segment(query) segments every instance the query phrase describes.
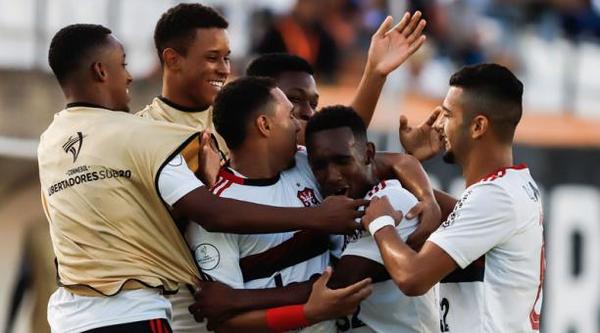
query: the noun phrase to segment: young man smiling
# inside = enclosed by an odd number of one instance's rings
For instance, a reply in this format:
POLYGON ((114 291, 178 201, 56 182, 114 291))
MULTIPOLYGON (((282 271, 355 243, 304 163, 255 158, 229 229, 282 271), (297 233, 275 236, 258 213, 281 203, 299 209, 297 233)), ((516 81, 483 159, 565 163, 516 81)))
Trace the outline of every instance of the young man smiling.
MULTIPOLYGON (((450 78, 450 87, 441 107, 442 118, 434 127, 441 135, 446 150, 444 160, 461 166, 467 187, 444 223, 433 233, 420 251, 416 252, 408 247, 394 232, 392 219, 384 215, 395 214, 385 199, 372 201, 362 221, 366 228, 370 228, 379 246, 386 268, 398 286, 408 295, 420 295, 458 268, 464 269, 479 261, 480 273, 476 276, 481 285, 474 288, 461 286, 442 292, 447 318, 442 324, 443 332, 528 332, 539 331, 541 306, 543 295, 542 289, 545 263, 543 245, 543 216, 540 192, 526 165, 513 165, 513 138, 522 114, 522 101, 523 85, 508 69, 496 64, 481 64, 462 68, 450 78)), ((456 201, 446 199, 443 210, 456 201)), ((422 156, 431 156, 429 151, 422 156)))
MULTIPOLYGON (((183 162, 179 154, 191 142, 198 140, 198 131, 190 127, 147 120, 128 114, 128 87, 132 80, 126 68, 125 53, 122 45, 109 29, 98 25, 76 24, 61 29, 52 39, 48 55, 49 63, 67 100, 67 107, 56 114, 52 122, 41 136, 38 151, 39 176, 42 189, 42 204, 49 222, 60 287, 48 301, 48 320, 54 332, 149 332, 169 330, 170 304, 162 294, 176 292, 180 284, 192 284, 199 273, 187 246, 175 225, 171 214, 188 217, 210 230, 241 232, 263 232, 286 231, 307 227, 321 230, 346 232, 354 229, 353 220, 359 213, 355 208, 362 202, 334 204, 331 211, 321 208, 279 209, 218 198, 209 192, 183 162), (307 220, 303 215, 314 216, 307 220)), ((210 146, 210 137, 203 133, 200 143, 201 151, 210 146)))

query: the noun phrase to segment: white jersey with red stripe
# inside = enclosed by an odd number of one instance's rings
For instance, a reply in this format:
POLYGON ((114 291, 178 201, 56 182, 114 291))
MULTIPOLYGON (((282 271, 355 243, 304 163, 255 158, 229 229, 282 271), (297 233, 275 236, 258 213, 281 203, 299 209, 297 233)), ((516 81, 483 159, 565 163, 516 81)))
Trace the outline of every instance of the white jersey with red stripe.
MULTIPOLYGON (((357 313, 346 319, 338 319, 337 324, 339 332, 367 333, 365 332, 390 333, 433 333, 439 331, 439 314, 437 308, 437 299, 433 289, 419 297, 409 297, 403 294, 393 281, 391 279, 373 284, 373 293, 361 303, 357 313)), ((402 187, 398 180, 387 180, 379 183, 366 195, 364 199, 386 196, 395 209, 406 212, 412 208, 418 201, 416 197, 402 187)), ((345 247, 341 257, 349 255, 362 257, 383 265, 384 263, 378 248, 377 244, 369 232, 364 230, 356 232, 354 236, 346 237, 345 247)), ((409 220, 404 218, 395 229, 404 241, 416 228, 419 219, 414 218, 409 220)))
MULTIPOLYGON (((263 234, 237 234, 209 232, 193 222, 186 232, 186 238, 194 253, 197 262, 205 278, 216 280, 235 288, 259 289, 286 286, 294 282, 306 281, 316 274, 321 274, 329 264, 329 250, 330 242, 329 235, 306 231, 263 234)), ((302 148, 296 154, 294 167, 280 173, 277 177, 270 179, 248 179, 228 167, 222 168, 212 192, 221 197, 280 207, 309 207, 318 205, 322 200, 313 174, 309 166, 306 153, 302 148)), ((332 321, 308 327, 302 332, 335 332, 335 326, 332 321)))
POLYGON ((543 216, 540 192, 526 165, 522 165, 499 170, 467 188, 446 221, 427 239, 444 250, 457 264, 462 271, 455 272, 446 278, 446 282, 440 285, 442 332, 539 332, 539 316, 542 300, 542 287, 544 270, 543 237, 543 216))

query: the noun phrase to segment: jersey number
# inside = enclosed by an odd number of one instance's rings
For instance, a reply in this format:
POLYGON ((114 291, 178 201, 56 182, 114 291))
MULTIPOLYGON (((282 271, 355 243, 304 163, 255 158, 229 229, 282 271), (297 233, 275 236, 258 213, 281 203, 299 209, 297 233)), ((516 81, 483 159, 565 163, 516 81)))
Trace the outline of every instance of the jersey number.
POLYGON ((442 298, 440 305, 442 314, 442 318, 440 320, 440 328, 441 332, 449 332, 450 330, 448 325, 446 321, 446 318, 448 314, 449 310, 449 302, 447 298, 442 298))

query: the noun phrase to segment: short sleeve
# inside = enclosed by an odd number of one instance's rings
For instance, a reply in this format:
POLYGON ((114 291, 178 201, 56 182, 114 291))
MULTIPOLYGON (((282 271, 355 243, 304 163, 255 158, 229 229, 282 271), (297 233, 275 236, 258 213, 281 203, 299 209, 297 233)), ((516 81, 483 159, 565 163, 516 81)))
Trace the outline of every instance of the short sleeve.
POLYGON ((160 172, 158 180, 158 189, 162 198, 168 205, 172 206, 181 198, 195 189, 204 185, 193 173, 188 167, 181 155, 176 155, 160 172))
POLYGON ((191 222, 186 233, 186 238, 192 249, 194 257, 203 275, 208 276, 213 280, 223 283, 233 288, 244 288, 244 283, 241 269, 239 265, 240 253, 239 249, 238 236, 234 234, 214 232, 208 232, 200 226, 191 222))
POLYGON ((482 183, 472 187, 465 192, 446 221, 435 232, 431 234, 428 240, 434 243, 441 248, 463 269, 471 263, 508 238, 514 232, 515 212, 510 195, 501 186, 491 183, 482 183))
MULTIPOLYGON (((377 244, 373 238, 366 230, 361 237, 348 243, 342 255, 352 255, 366 258, 379 263, 383 265, 383 260, 379 251, 377 244)), ((372 195, 372 197, 381 197, 386 196, 394 208, 403 212, 404 214, 415 205, 419 201, 412 194, 398 185, 399 186, 388 186, 372 195)), ((396 228, 397 232, 404 241, 416 229, 417 219, 409 219, 403 218, 396 228)))

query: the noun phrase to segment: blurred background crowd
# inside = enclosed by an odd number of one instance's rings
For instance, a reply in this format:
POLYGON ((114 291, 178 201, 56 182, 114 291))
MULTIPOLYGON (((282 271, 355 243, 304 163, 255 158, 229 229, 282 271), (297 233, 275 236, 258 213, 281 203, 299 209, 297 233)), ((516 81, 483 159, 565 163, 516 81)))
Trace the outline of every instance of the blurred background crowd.
MULTIPOLYGON (((525 85, 524 105, 525 115, 517 134, 516 162, 527 162, 545 189, 549 272, 546 287, 544 332, 600 332, 600 124, 600 0, 208 0, 201 3, 218 8, 230 22, 233 76, 241 76, 250 58, 261 53, 286 51, 303 57, 315 67, 317 80, 322 96, 320 106, 349 103, 362 73, 371 35, 388 14, 397 22, 405 11, 421 10, 428 23, 426 30, 428 41, 407 63, 389 77, 371 128, 371 137, 381 149, 401 150, 397 133, 399 114, 407 114, 411 123, 418 123, 444 98, 450 75, 463 65, 495 61, 512 69, 525 85)), ((138 111, 160 92, 160 67, 152 39, 155 24, 162 13, 180 1, 150 0, 0 0, 0 247, 2 271, 0 278, 0 329, 9 328, 6 332, 43 332, 43 325, 33 327, 27 319, 33 307, 40 313, 45 309, 44 295, 53 288, 53 271, 47 236, 42 233, 48 228, 40 208, 35 154, 38 137, 49 123, 52 116, 64 106, 64 99, 46 64, 50 38, 63 26, 73 23, 98 23, 109 27, 125 45, 129 69, 133 76, 131 109, 138 111)), ((435 160, 425 165, 436 187, 459 194, 463 187, 459 172, 435 160)))

